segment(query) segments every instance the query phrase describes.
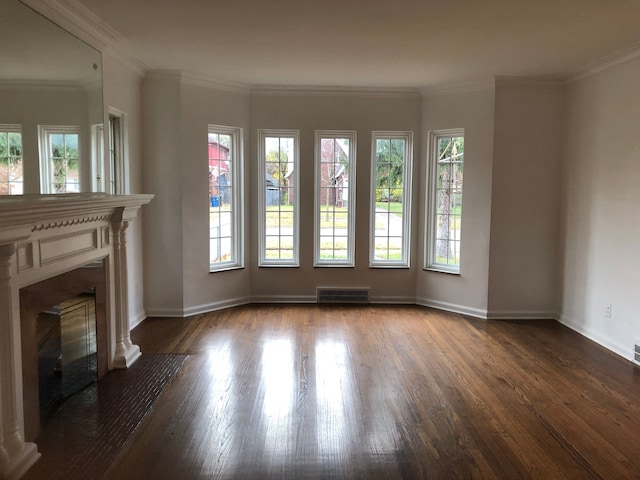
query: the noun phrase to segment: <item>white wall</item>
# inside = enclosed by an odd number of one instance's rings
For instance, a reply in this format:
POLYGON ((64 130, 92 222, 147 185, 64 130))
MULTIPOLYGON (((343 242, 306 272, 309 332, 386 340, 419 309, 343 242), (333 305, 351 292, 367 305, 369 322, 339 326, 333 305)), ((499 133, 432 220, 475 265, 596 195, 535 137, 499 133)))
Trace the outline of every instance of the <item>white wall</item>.
POLYGON ((560 180, 562 157, 564 90, 561 83, 518 79, 514 80, 499 80, 496 84, 493 174, 491 208, 491 234, 488 305, 490 318, 555 318, 557 310, 557 293, 556 271, 557 265, 560 180))
MULTIPOLYGON (((103 79, 103 92, 100 98, 103 104, 103 124, 108 125, 109 108, 114 108, 125 114, 127 119, 128 141, 128 156, 130 193, 150 193, 143 190, 142 143, 142 73, 137 72, 113 55, 109 50, 104 50, 102 57, 103 79)), ((129 312, 130 322, 132 327, 142 321, 146 316, 144 305, 143 258, 144 253, 143 244, 143 225, 145 210, 150 207, 146 206, 140 210, 138 218, 130 224, 127 233, 127 238, 129 282, 129 312)), ((90 123, 99 123, 94 120, 90 123)))
MULTIPOLYGON (((249 93, 231 92, 198 84, 178 72, 153 72, 146 77, 144 84, 144 176, 143 183, 145 191, 157 195, 151 204, 145 208, 145 302, 147 313, 152 316, 184 316, 216 309, 229 305, 248 302, 250 297, 250 266, 253 260, 248 247, 250 232, 248 216, 245 220, 247 268, 209 274, 209 227, 207 147, 208 124, 213 124, 244 128, 245 162, 249 163, 249 93)), ((245 197, 249 196, 249 183, 245 187, 245 197)))
POLYGON ((181 114, 181 80, 179 75, 158 73, 145 76, 143 84, 143 125, 142 129, 143 153, 143 173, 142 184, 144 192, 155 194, 155 198, 144 209, 143 223, 144 233, 144 295, 147 315, 181 316, 184 308, 183 233, 183 178, 181 142, 182 121, 181 114))
POLYGON ((416 291, 417 303, 482 317, 487 313, 492 174, 494 127, 494 90, 493 85, 467 91, 455 91, 427 94, 422 106, 422 130, 423 154, 420 158, 420 188, 421 192, 418 211, 420 220, 419 229, 418 268, 424 267, 425 219, 425 197, 427 178, 426 137, 428 131, 457 128, 465 128, 465 153, 463 195, 463 213, 461 237, 461 263, 459 275, 421 270, 417 274, 416 291))
POLYGON ((640 60, 636 60, 574 82, 569 86, 564 157, 566 166, 563 178, 562 200, 561 257, 559 268, 561 287, 561 321, 627 358, 631 359, 634 340, 640 338, 640 320, 637 301, 640 282, 640 255, 637 248, 640 235, 640 193, 638 181, 640 175, 640 60), (606 305, 613 305, 611 318, 606 317, 606 305))
POLYGON ((245 303, 250 300, 250 269, 256 259, 249 247, 249 238, 254 230, 250 226, 248 213, 253 205, 248 202, 250 187, 249 179, 251 167, 254 163, 249 149, 250 117, 249 92, 227 91, 205 86, 198 86, 186 79, 182 81, 181 94, 182 124, 180 164, 182 169, 183 261, 184 303, 184 315, 199 313, 234 304, 245 303), (244 202, 247 207, 247 214, 244 220, 243 229, 245 233, 245 269, 209 273, 209 217, 208 148, 207 137, 209 124, 242 128, 245 169, 247 176, 244 187, 244 202))
POLYGON ((371 132, 377 130, 414 132, 414 159, 420 158, 420 110, 421 100, 418 95, 384 95, 357 93, 338 93, 305 94, 293 92, 288 95, 262 93, 251 96, 251 138, 252 152, 249 169, 252 194, 248 206, 251 216, 251 252, 258 252, 257 171, 257 129, 294 129, 300 131, 300 170, 299 174, 300 196, 300 268, 257 268, 253 257, 251 288, 253 298, 262 301, 315 301, 316 286, 370 287, 370 296, 373 301, 413 302, 417 267, 417 213, 419 167, 414 163, 412 236, 410 269, 369 269, 369 247, 371 148, 371 132), (355 268, 313 268, 314 194, 314 130, 331 130, 357 130, 356 187, 355 268))

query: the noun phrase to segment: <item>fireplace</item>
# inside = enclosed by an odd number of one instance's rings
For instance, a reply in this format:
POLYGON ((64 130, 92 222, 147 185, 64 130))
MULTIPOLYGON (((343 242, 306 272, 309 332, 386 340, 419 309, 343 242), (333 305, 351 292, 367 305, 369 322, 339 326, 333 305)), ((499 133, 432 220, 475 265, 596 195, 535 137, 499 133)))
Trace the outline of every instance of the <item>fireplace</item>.
POLYGON ((127 368, 141 355, 139 348, 132 344, 129 333, 126 231, 129 223, 135 218, 140 207, 152 199, 152 195, 73 194, 9 197, 0 199, 0 478, 7 479, 19 478, 38 458, 37 446, 29 441, 36 437, 39 426, 38 404, 37 355, 38 334, 37 319, 41 312, 83 293, 93 291, 95 296, 97 375, 114 368, 127 368), (91 268, 98 261, 102 268, 91 268))
MULTIPOLYGON (((98 379, 98 368, 97 335, 95 309, 95 295, 91 292, 85 292, 50 308, 38 314, 35 320, 37 337, 37 349, 38 409, 35 415, 28 415, 27 410, 28 403, 26 379, 28 377, 24 363, 25 337, 22 335, 23 353, 23 388, 25 411, 25 440, 29 441, 37 438, 37 434, 30 435, 27 429, 28 420, 33 417, 34 425, 38 416, 40 429, 45 426, 58 410, 64 401, 98 379)), ((20 320, 25 323, 24 317, 20 320)))
POLYGON ((108 361, 106 309, 106 282, 104 260, 100 260, 20 289, 20 312, 24 422, 24 437, 26 441, 34 441, 48 418, 55 412, 63 400, 106 373, 108 361))

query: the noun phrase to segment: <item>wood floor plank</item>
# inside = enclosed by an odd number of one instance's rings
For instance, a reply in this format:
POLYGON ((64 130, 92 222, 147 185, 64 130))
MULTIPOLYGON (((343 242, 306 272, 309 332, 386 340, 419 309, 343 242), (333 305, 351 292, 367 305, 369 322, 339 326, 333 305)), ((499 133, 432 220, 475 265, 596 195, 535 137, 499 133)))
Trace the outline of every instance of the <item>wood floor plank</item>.
POLYGON ((484 321, 418 307, 378 306, 252 305, 184 319, 149 319, 133 332, 133 339, 147 353, 186 353, 190 357, 103 478, 206 479, 457 479, 478 478, 513 479, 638 478, 640 467, 640 375, 636 367, 553 321, 501 322, 484 321))

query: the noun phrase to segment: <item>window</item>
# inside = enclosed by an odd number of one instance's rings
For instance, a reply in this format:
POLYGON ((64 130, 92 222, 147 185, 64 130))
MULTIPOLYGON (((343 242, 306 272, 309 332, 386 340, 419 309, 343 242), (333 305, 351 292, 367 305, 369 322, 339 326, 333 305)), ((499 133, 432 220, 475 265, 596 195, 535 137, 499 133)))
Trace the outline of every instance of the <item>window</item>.
POLYGON ((81 192, 80 177, 80 158, 79 154, 80 148, 79 134, 80 128, 76 126, 39 126, 40 140, 41 184, 41 192, 49 194, 68 193, 81 192))
POLYGON ((259 228, 260 232, 259 243, 259 266, 299 266, 298 228, 299 135, 299 131, 281 130, 259 130, 259 228))
POLYGON ((92 191, 97 192, 105 192, 104 181, 105 177, 104 154, 104 124, 95 124, 91 126, 92 145, 91 149, 92 163, 92 191))
POLYGON ((242 242, 242 190, 241 186, 242 176, 242 129, 213 125, 209 125, 208 138, 209 205, 210 268, 211 272, 243 267, 242 242))
POLYGON ((124 194, 129 193, 128 170, 128 118, 126 114, 110 107, 109 122, 109 135, 108 139, 109 155, 109 178, 108 193, 115 194, 124 194))
POLYGON ((372 179, 370 255, 370 267, 409 267, 410 208, 411 192, 412 132, 372 132, 372 179))
POLYGON ((459 272, 460 264, 462 201, 464 146, 464 131, 460 129, 430 132, 429 137, 430 167, 430 186, 429 227, 428 259, 427 268, 455 273, 459 272))
POLYGON ((317 131, 315 140, 316 150, 315 205, 315 243, 314 266, 339 266, 350 267, 354 265, 355 186, 356 132, 333 131, 317 131))
POLYGON ((16 195, 23 194, 23 175, 22 140, 21 127, 18 125, 0 125, 0 195, 16 195))

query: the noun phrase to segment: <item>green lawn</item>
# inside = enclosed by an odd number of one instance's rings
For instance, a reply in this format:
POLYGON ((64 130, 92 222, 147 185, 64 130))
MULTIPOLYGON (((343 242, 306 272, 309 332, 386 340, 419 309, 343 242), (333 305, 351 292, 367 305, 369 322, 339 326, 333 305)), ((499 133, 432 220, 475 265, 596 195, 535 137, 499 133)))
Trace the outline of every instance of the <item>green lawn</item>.
MULTIPOLYGON (((269 206, 266 210, 266 227, 293 227, 293 206, 289 205, 283 205, 281 206, 269 206)), ((347 208, 329 207, 323 206, 321 209, 321 228, 327 228, 346 229, 348 226, 347 208)))
POLYGON ((269 228, 273 227, 292 228, 294 218, 292 205, 282 205, 280 206, 270 206, 266 208, 266 227, 269 228))
POLYGON ((403 209, 403 204, 399 202, 376 202, 376 207, 385 211, 393 213, 402 213, 403 209))

